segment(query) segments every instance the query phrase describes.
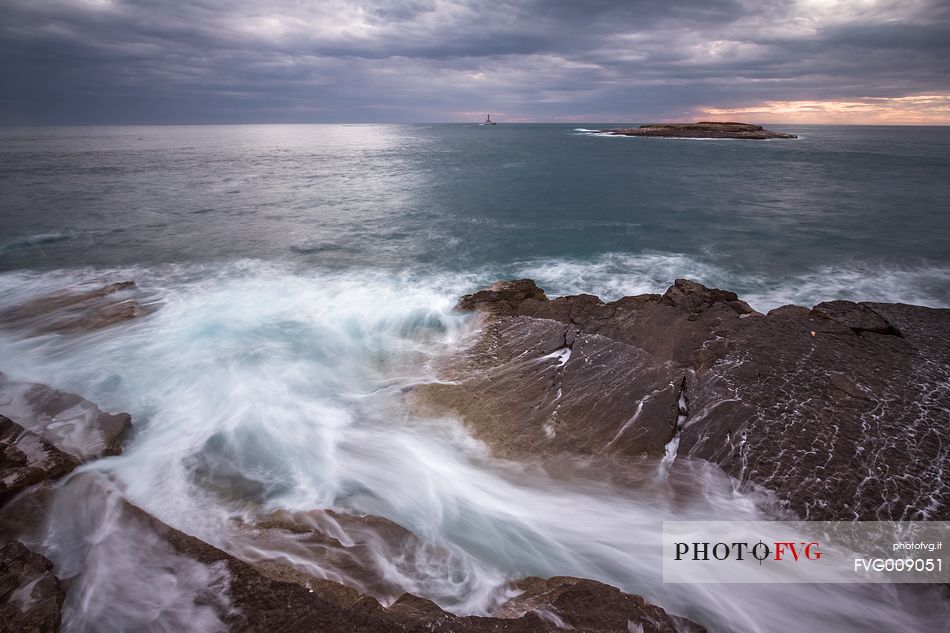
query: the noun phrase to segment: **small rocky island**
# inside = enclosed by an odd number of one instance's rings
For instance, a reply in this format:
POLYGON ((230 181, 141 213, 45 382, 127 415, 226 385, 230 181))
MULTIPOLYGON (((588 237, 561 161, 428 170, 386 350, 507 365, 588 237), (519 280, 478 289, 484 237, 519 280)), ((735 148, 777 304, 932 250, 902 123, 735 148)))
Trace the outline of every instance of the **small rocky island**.
POLYGON ((774 139, 795 139, 796 135, 783 133, 765 129, 761 126, 743 123, 731 122, 698 122, 690 123, 649 124, 633 128, 618 128, 601 130, 601 132, 614 135, 677 138, 721 138, 759 140, 774 139))

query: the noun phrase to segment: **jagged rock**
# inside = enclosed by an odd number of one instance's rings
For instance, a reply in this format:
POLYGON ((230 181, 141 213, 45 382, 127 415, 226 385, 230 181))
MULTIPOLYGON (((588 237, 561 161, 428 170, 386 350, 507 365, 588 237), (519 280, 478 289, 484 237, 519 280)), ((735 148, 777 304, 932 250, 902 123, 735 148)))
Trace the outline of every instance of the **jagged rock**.
POLYGON ((767 316, 774 317, 782 317, 793 318, 808 317, 810 312, 809 308, 802 306, 787 304, 771 310, 767 313, 767 316))
POLYGON ((69 473, 81 463, 103 456, 121 454, 121 441, 124 434, 132 426, 128 413, 109 414, 77 395, 63 392, 41 384, 17 382, 0 373, 0 507, 24 489, 44 481, 57 479, 69 473))
POLYGON ((509 312, 513 304, 520 304, 529 300, 547 301, 547 298, 543 291, 531 279, 518 280, 496 283, 489 288, 461 298, 457 306, 459 310, 469 311, 479 309, 483 307, 488 310, 503 313, 509 312))
POLYGON ((88 332, 100 329, 150 313, 151 309, 141 304, 133 295, 137 285, 132 281, 122 281, 83 292, 67 290, 40 297, 0 312, 0 320, 6 327, 27 328, 36 334, 88 332))
MULTIPOLYGON (((102 535, 96 539, 80 539, 68 553, 72 560, 65 562, 63 580, 71 589, 91 581, 99 592, 115 592, 91 601, 92 595, 85 595, 82 609, 104 609, 103 600, 123 600, 123 593, 131 590, 122 584, 100 583, 101 577, 84 578, 87 556, 99 561, 113 551, 125 557, 114 564, 136 565, 136 556, 141 557, 141 573, 153 566, 177 575, 175 588, 209 624, 219 623, 231 631, 319 631, 323 633, 379 632, 510 633, 553 633, 560 630, 557 620, 574 623, 574 630, 584 633, 628 633, 632 626, 649 632, 678 630, 705 631, 699 625, 668 615, 662 609, 602 583, 569 578, 531 579, 518 589, 527 593, 502 606, 498 617, 460 617, 447 612, 429 600, 404 593, 387 608, 377 600, 330 580, 311 576, 289 568, 282 577, 277 563, 263 570, 169 526, 124 499, 118 489, 100 474, 90 472, 74 476, 57 494, 66 505, 57 509, 76 525, 65 526, 67 530, 102 535)), ((264 529, 308 531, 301 515, 282 514, 274 517, 264 529)), ((157 625, 173 623, 178 613, 159 612, 150 616, 163 618, 157 625)), ((374 526, 390 523, 373 517, 351 517, 355 521, 374 526)), ((126 603, 125 613, 138 614, 136 610, 126 603)), ((150 599, 135 593, 127 598, 150 599)), ((341 515, 324 515, 320 520, 337 517, 341 515)), ((144 576, 135 582, 151 582, 144 576)), ((0 528, 6 517, 0 515, 0 528)))
POLYGON ((818 303, 813 309, 813 313, 831 320, 850 328, 857 333, 866 331, 875 333, 901 336, 900 332, 866 304, 862 304, 841 300, 818 303))
POLYGON ((0 371, 0 414, 5 415, 28 431, 40 437, 54 447, 79 461, 86 461, 103 456, 121 454, 121 439, 131 427, 131 417, 126 413, 111 414, 103 411, 92 403, 77 395, 57 390, 42 384, 14 381, 0 371))
POLYGON ((950 500, 942 478, 950 465, 950 394, 945 381, 950 372, 950 310, 896 304, 828 302, 809 309, 790 305, 760 316, 734 294, 680 279, 663 295, 642 295, 605 303, 590 295, 549 299, 527 279, 513 285, 497 284, 488 292, 469 295, 458 307, 479 312, 480 333, 466 351, 444 360, 441 372, 444 381, 417 386, 406 393, 417 412, 458 412, 476 435, 505 456, 540 456, 565 452, 587 455, 661 456, 672 438, 679 437, 678 453, 711 461, 739 479, 758 483, 775 491, 797 515, 811 519, 950 519, 950 500))
POLYGON ((563 451, 593 454, 607 447, 635 454, 660 454, 672 436, 677 417, 675 404, 682 375, 674 367, 650 365, 650 356, 634 346, 598 335, 583 333, 577 325, 520 316, 484 324, 482 337, 457 366, 445 368, 445 381, 417 386, 408 395, 417 412, 460 411, 475 436, 491 445, 496 454, 512 458, 549 454, 563 451), (656 423, 646 425, 638 423, 640 417, 656 423), (619 419, 629 421, 628 427, 616 424, 619 419))
POLYGON ((548 579, 534 578, 523 579, 514 584, 524 592, 504 604, 499 615, 503 614, 509 617, 520 617, 527 613, 535 613, 562 629, 605 631, 641 630, 645 633, 685 633, 706 631, 703 627, 684 618, 672 616, 654 605, 647 603, 642 597, 623 593, 617 589, 594 581, 567 577, 553 577, 548 579))
POLYGON ((559 586, 568 580, 576 583, 572 590, 535 590, 536 598, 518 614, 512 607, 504 607, 504 617, 459 617, 444 611, 431 601, 405 593, 387 608, 373 598, 363 596, 335 582, 299 576, 292 582, 280 582, 210 546, 166 527, 163 534, 177 550, 205 564, 225 561, 229 569, 229 593, 237 614, 223 616, 230 631, 293 630, 318 630, 323 632, 378 631, 426 631, 452 633, 479 633, 486 632, 539 633, 563 630, 558 621, 572 623, 574 630, 584 633, 628 633, 630 624, 642 626, 645 632, 678 630, 702 632, 705 628, 684 619, 672 616, 639 598, 594 581, 571 579, 553 579, 559 586))
POLYGON ((757 140, 776 139, 795 139, 797 135, 777 132, 765 129, 761 126, 749 124, 732 122, 699 122, 695 123, 678 123, 642 125, 636 128, 607 129, 600 131, 615 135, 657 137, 700 138, 724 138, 757 140))
POLYGON ((54 633, 59 630, 62 606, 66 595, 52 572, 53 564, 44 557, 31 551, 18 541, 9 541, 0 548, 0 632, 54 633))
MULTIPOLYGON (((426 543, 405 528, 381 517, 349 515, 328 510, 315 510, 307 512, 292 512, 278 510, 246 528, 243 534, 251 548, 266 551, 291 551, 309 564, 293 572, 307 574, 307 567, 311 572, 306 581, 312 584, 312 571, 316 567, 329 579, 386 602, 397 599, 403 592, 393 578, 393 572, 411 574, 421 559, 433 567, 449 565, 450 554, 443 549, 426 543)), ((289 570, 285 559, 262 559, 254 562, 256 568, 266 575, 279 579, 288 579, 289 570)), ((342 595, 343 602, 351 602, 352 596, 342 595)))
POLYGON ((47 479, 56 479, 72 471, 79 464, 76 459, 60 451, 45 440, 4 416, 0 414, 0 506, 23 489, 47 479))
MULTIPOLYGON (((347 515, 329 511, 295 512, 278 511, 253 526, 259 531, 291 533, 309 546, 294 551, 307 553, 322 569, 347 570, 341 578, 348 586, 344 588, 328 580, 317 580, 297 570, 289 576, 286 562, 255 563, 254 567, 270 578, 293 581, 306 586, 340 606, 352 608, 362 597, 359 592, 392 602, 388 612, 421 621, 445 618, 446 613, 431 601, 400 592, 377 563, 380 556, 390 565, 412 567, 417 557, 426 555, 432 565, 439 564, 439 548, 431 548, 406 529, 380 517, 347 515), (348 556, 343 563, 333 557, 348 556)), ((629 622, 642 626, 644 632, 702 631, 706 630, 688 620, 667 614, 663 609, 648 603, 642 598, 598 582, 570 577, 555 577, 550 579, 528 578, 517 581, 511 588, 520 594, 502 604, 491 618, 472 619, 490 627, 470 630, 496 630, 494 619, 533 621, 535 617, 562 629, 568 627, 583 631, 626 631, 629 622)), ((267 545, 267 534, 254 533, 254 543, 267 545)))
POLYGON ((751 314, 755 312, 747 303, 739 299, 735 293, 718 289, 711 289, 691 280, 683 279, 677 279, 674 283, 662 296, 660 301, 668 305, 679 308, 693 314, 699 313, 718 304, 723 304, 731 308, 740 314, 751 314))

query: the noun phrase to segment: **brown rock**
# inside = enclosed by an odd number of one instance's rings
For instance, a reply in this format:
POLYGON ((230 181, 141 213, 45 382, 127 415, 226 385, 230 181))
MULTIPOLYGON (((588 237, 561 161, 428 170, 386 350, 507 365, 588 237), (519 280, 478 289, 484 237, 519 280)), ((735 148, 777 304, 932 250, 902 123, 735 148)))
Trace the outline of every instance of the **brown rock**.
POLYGON ((852 329, 855 333, 868 332, 889 335, 901 336, 901 332, 866 304, 860 304, 849 301, 837 300, 817 304, 812 311, 815 315, 823 317, 852 329))
POLYGON ((684 279, 677 279, 674 283, 662 296, 660 301, 666 304, 694 314, 699 313, 718 304, 723 304, 733 309, 739 314, 751 314, 755 312, 746 302, 739 300, 736 294, 732 292, 707 288, 699 283, 684 279))
POLYGON ((126 413, 111 414, 103 411, 92 403, 77 395, 57 390, 42 384, 14 381, 0 371, 0 414, 4 415, 58 449, 79 461, 86 461, 103 456, 120 454, 122 437, 131 427, 131 417, 126 413))
POLYGON ((45 440, 4 416, 0 415, 0 506, 23 489, 47 479, 56 479, 72 471, 79 463, 74 458, 60 451, 45 440))
POLYGON ((31 551, 18 541, 9 541, 0 548, 0 631, 8 632, 55 633, 59 630, 62 606, 66 595, 52 572, 53 564, 44 557, 31 551))
MULTIPOLYGON (((480 335, 466 351, 443 362, 443 382, 417 386, 407 394, 417 412, 457 412, 472 430, 501 454, 516 457, 570 453, 583 455, 660 456, 676 432, 681 434, 677 453, 712 461, 734 477, 769 487, 797 514, 807 519, 950 519, 950 503, 941 474, 950 469, 950 429, 946 416, 950 403, 945 377, 950 374, 950 311, 898 304, 827 302, 810 309, 788 306, 760 316, 734 294, 678 279, 662 296, 646 295, 605 303, 587 294, 548 300, 537 290, 509 296, 476 293, 482 300, 461 306, 479 311, 480 335), (685 422, 680 426, 680 400, 685 401, 685 422)), ((522 279, 518 288, 533 288, 522 279)))
POLYGON ((32 330, 34 334, 69 333, 94 331, 150 313, 152 309, 141 304, 133 295, 137 285, 132 281, 122 281, 83 292, 66 290, 41 297, 3 311, 0 315, 0 320, 6 327, 25 328, 32 330))
MULTIPOLYGON (((563 577, 547 581, 532 579, 520 589, 528 591, 524 599, 511 601, 502 610, 502 617, 460 617, 447 612, 428 600, 405 593, 386 608, 376 600, 330 580, 319 579, 297 572, 278 578, 278 564, 264 571, 206 543, 172 528, 123 499, 117 489, 98 473, 84 473, 72 478, 58 493, 80 506, 68 514, 79 522, 74 528, 103 534, 103 539, 80 541, 81 549, 108 546, 108 538, 137 543, 136 548, 118 547, 122 554, 149 557, 148 564, 190 570, 189 581, 204 577, 215 586, 190 588, 203 609, 211 609, 229 631, 319 631, 323 633, 379 632, 492 633, 553 633, 559 629, 556 618, 575 623, 575 630, 584 633, 628 633, 630 626, 642 626, 644 631, 668 631, 668 623, 677 623, 691 631, 704 631, 701 627, 667 614, 660 608, 601 583, 563 577), (195 573, 198 568, 207 570, 205 574, 195 573)), ((299 523, 300 515, 285 515, 274 519, 267 529, 310 530, 299 523)), ((384 525, 390 522, 370 517, 354 518, 366 525, 384 525)), ((124 585, 113 583, 108 588, 121 594, 124 585)), ((81 561, 89 552, 69 552, 81 561)), ((74 576, 67 579, 70 587, 82 580, 74 576)), ((84 567, 80 564, 73 573, 84 574, 84 567)))
POLYGON ((553 577, 548 579, 534 578, 522 579, 515 584, 523 593, 504 604, 499 614, 511 617, 521 617, 527 613, 534 613, 563 629, 602 631, 629 631, 630 623, 640 626, 643 633, 677 633, 702 632, 706 629, 689 620, 668 614, 663 610, 645 601, 642 597, 623 593, 617 589, 595 581, 566 577, 553 577))
POLYGON ((808 317, 810 312, 809 308, 802 306, 788 304, 771 310, 767 314, 767 316, 785 318, 795 318, 808 317))
MULTIPOLYGON (((330 591, 334 600, 347 606, 365 594, 390 603, 404 592, 392 579, 392 568, 410 575, 423 555, 431 566, 445 564, 448 552, 427 544, 403 527, 381 517, 348 515, 328 510, 315 510, 307 512, 291 512, 280 510, 249 526, 243 534, 251 550, 294 552, 298 558, 317 565, 335 580, 348 586, 348 592, 341 593, 324 586, 323 591, 330 591)), ((289 580, 286 559, 263 559, 251 562, 267 576, 289 580)), ((307 577, 304 584, 313 586, 312 579, 303 568, 294 571, 307 577)))
POLYGON ((501 313, 506 313, 510 311, 513 305, 517 305, 527 301, 547 301, 543 291, 531 280, 523 279, 519 280, 498 282, 489 288, 470 295, 462 296, 456 308, 462 311, 471 311, 481 309, 485 309, 501 313))

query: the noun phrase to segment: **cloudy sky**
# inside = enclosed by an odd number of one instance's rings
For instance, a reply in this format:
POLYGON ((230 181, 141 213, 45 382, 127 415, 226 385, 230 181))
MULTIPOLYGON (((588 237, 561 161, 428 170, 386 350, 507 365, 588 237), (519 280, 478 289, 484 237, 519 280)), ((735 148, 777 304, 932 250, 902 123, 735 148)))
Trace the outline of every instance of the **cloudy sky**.
POLYGON ((773 122, 858 123, 950 123, 950 1, 937 0, 401 0, 0 0, 0 124, 61 123, 119 123, 460 121, 481 119, 487 111, 500 121, 636 122, 704 118, 773 122))

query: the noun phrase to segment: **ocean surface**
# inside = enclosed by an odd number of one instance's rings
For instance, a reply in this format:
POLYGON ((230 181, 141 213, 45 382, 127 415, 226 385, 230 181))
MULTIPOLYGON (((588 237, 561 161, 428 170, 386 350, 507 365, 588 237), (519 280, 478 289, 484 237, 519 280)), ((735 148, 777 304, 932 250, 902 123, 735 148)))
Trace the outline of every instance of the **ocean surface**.
POLYGON ((598 136, 571 125, 501 125, 490 127, 466 125, 313 125, 0 128, 0 271, 126 267, 252 261, 279 262, 303 271, 393 271, 421 277, 461 276, 472 281, 455 293, 501 277, 530 274, 553 293, 592 292, 609 297, 663 289, 678 275, 737 291, 762 310, 786 302, 807 303, 843 297, 948 305, 950 293, 950 127, 772 127, 801 135, 794 141, 679 140, 598 136))
MULTIPOLYGON (((417 419, 401 404, 404 387, 434 378, 433 360, 470 340, 474 324, 451 310, 459 295, 502 278, 531 276, 552 295, 587 291, 605 299, 663 290, 680 276, 736 291, 759 310, 844 297, 950 307, 950 128, 771 126, 801 135, 798 140, 754 141, 629 138, 597 135, 595 125, 498 125, 490 128, 471 125, 161 126, 0 129, 0 310, 45 294, 134 278, 151 315, 94 333, 40 335, 0 327, 0 372, 82 394, 105 409, 132 413, 134 428, 123 455, 87 464, 83 472, 170 524, 250 561, 278 558, 309 574, 349 580, 288 544, 255 542, 242 527, 277 509, 325 509, 387 517, 439 549, 396 562, 378 553, 393 585, 434 600, 454 613, 488 613, 503 599, 505 582, 526 575, 574 575, 607 581, 720 631, 932 631, 946 625, 948 610, 880 586, 664 585, 660 576, 659 532, 662 519, 774 519, 770 494, 738 485, 715 467, 683 458, 663 477, 646 477, 642 486, 620 487, 582 475, 556 481, 538 467, 496 459, 454 419, 417 419)), ((35 542, 71 586, 64 623, 67 631, 218 631, 223 625, 195 596, 216 592, 226 601, 220 571, 188 561, 118 523, 106 499, 80 485, 62 485, 56 496, 52 520, 35 542)))

